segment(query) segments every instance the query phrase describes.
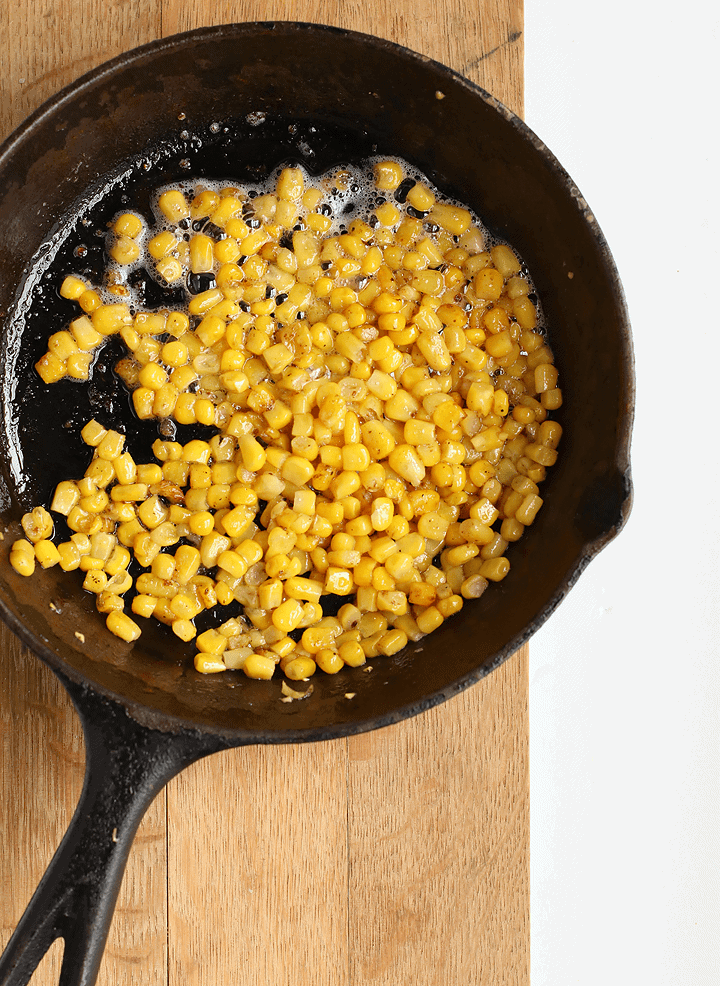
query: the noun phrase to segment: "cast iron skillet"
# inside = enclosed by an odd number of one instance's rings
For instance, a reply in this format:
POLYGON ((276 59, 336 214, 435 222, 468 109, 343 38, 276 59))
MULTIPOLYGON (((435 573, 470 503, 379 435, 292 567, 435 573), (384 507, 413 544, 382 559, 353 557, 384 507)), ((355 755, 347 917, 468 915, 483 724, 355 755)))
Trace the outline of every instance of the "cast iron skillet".
MULTIPOLYGON (((129 847, 143 812, 159 789, 186 764, 220 749, 248 744, 317 741, 384 726, 427 709, 482 678, 515 651, 559 604, 591 558, 619 532, 631 508, 629 448, 633 400, 633 365, 628 319, 617 272, 601 232, 576 186, 537 138, 495 98, 439 64, 383 40, 331 28, 290 23, 257 23, 204 29, 146 45, 89 73, 38 109, 0 149, 0 314, 2 318, 0 502, 1 519, 0 608, 7 623, 64 682, 82 719, 88 753, 85 786, 68 832, 0 961, 0 984, 24 984, 55 937, 65 938, 61 984, 94 983, 129 847), (154 187, 187 176, 254 180, 282 162, 300 162, 314 172, 373 153, 397 154, 413 162, 441 188, 473 206, 495 232, 516 246, 532 272, 544 306, 565 398, 561 457, 544 488, 545 505, 530 533, 511 549, 512 574, 437 632, 366 674, 360 669, 315 678, 313 699, 283 704, 276 683, 252 682, 239 673, 204 677, 194 673, 187 649, 163 627, 148 627, 133 647, 110 635, 79 580, 54 568, 23 580, 6 562, 24 510, 48 499, 54 485, 86 464, 78 427, 90 417, 127 429, 130 448, 146 462, 157 425, 137 424, 104 354, 89 387, 66 382, 44 388, 32 369, 51 332, 63 327, 75 309, 56 295, 58 271, 98 271, 102 256, 101 226, 128 201, 146 210, 154 187)), ((149 286, 147 304, 164 305, 169 301, 149 286)))

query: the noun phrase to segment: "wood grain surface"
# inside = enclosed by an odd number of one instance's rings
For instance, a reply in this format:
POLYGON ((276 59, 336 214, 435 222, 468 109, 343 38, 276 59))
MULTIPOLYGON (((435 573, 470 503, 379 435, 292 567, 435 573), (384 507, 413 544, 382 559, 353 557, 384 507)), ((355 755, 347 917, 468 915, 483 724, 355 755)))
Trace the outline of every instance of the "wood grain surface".
MULTIPOLYGON (((144 819, 130 857, 98 982, 104 986, 255 985, 266 986, 529 986, 529 956, 527 651, 523 649, 491 676, 448 703, 409 721, 355 738, 301 746, 233 750, 204 760, 184 772, 159 796, 144 819)), ((0 5, 0 139, 57 89, 104 60, 146 41, 207 24, 274 18, 334 24, 390 38, 448 64, 494 93, 517 112, 522 112, 522 0, 273 0, 15 0, 0 5)), ((4 945, 69 822, 82 783, 84 754, 79 724, 67 697, 50 672, 3 627, 0 666, 0 941, 4 945)), ((61 943, 56 943, 32 980, 40 986, 58 982, 61 943)))

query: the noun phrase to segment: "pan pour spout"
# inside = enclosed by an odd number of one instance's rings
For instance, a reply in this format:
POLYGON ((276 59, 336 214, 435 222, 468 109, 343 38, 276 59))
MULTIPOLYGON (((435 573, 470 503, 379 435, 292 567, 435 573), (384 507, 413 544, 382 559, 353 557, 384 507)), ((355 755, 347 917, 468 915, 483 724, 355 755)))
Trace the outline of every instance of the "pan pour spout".
POLYGON ((59 986, 91 986, 95 982, 132 842, 140 822, 153 799, 171 778, 190 763, 231 744, 219 737, 198 734, 193 731, 161 732, 139 724, 118 704, 63 678, 82 721, 86 747, 86 768, 84 784, 78 805, 66 834, 0 959, 0 986, 26 986, 44 955, 57 938, 65 939, 59 986))

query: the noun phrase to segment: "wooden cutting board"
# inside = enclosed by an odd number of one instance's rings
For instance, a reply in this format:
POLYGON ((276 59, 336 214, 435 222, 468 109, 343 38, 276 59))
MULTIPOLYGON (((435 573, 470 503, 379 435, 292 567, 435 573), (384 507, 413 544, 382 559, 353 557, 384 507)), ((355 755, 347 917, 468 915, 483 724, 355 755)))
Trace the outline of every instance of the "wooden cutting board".
MULTIPOLYGON (((527 652, 525 648, 490 677, 439 708, 389 728, 349 739, 302 746, 240 749, 216 755, 185 771, 159 796, 143 822, 130 857, 98 982, 106 986, 254 985, 275 986, 529 986, 529 850, 527 652)), ((265 0, 15 0, 0 6, 0 139, 56 90, 99 63, 137 45, 203 25, 272 18, 329 23, 382 36, 444 62, 492 92, 518 113, 523 110, 522 0, 265 0)), ((3 627, 0 657, 0 938, 4 946, 65 830, 82 785, 84 758, 82 734, 72 706, 50 672, 3 627)), ((57 983, 62 942, 56 942, 32 981, 40 986, 57 983)))

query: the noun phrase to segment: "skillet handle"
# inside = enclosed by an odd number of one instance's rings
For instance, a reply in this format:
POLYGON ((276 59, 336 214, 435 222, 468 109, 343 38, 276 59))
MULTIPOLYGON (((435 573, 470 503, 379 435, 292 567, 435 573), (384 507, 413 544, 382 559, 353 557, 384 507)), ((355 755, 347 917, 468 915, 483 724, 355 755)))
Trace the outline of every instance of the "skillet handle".
POLYGON ((132 841, 145 811, 161 788, 186 765, 229 745, 220 738, 194 732, 164 733, 139 724, 120 706, 61 677, 76 706, 83 725, 86 749, 86 768, 84 786, 68 830, 0 959, 0 986, 25 986, 50 945, 60 936, 65 940, 59 986, 91 986, 95 982, 132 841))

